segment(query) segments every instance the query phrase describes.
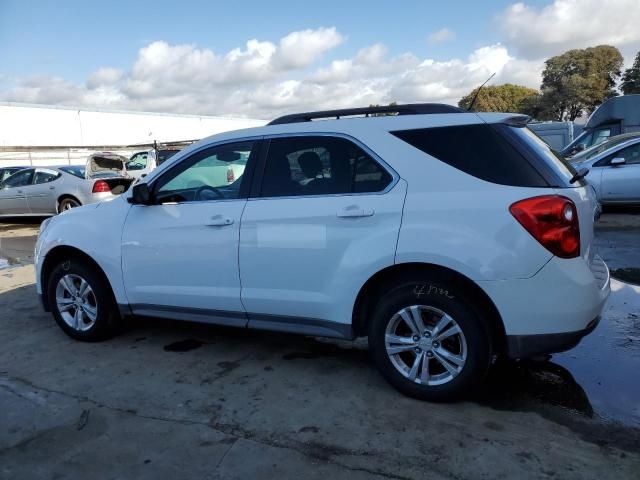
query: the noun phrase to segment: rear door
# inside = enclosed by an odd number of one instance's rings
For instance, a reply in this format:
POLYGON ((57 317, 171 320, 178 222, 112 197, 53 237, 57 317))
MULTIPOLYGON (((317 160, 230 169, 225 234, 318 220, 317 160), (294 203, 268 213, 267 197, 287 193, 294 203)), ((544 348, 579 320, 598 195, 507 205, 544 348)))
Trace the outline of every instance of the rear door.
POLYGON ((633 203, 640 202, 640 142, 617 151, 619 152, 609 155, 603 163, 601 181, 601 193, 603 202, 608 202, 633 203), (614 165, 610 162, 615 158, 623 158, 625 162, 622 164, 614 165))
POLYGON ((5 180, 0 191, 0 215, 7 215, 28 214, 30 212, 25 192, 25 188, 33 182, 34 169, 30 168, 17 172, 5 180))
POLYGON ((32 184, 24 188, 24 190, 31 213, 38 214, 45 214, 56 213, 56 207, 57 195, 56 188, 60 183, 61 173, 54 170, 40 168, 36 168, 35 175, 32 184))
POLYGON ((336 136, 286 136, 271 139, 264 164, 261 182, 248 201, 243 214, 240 236, 240 272, 242 284, 242 301, 248 313, 249 327, 334 336, 349 335, 353 302, 360 287, 372 273, 393 263, 405 194, 405 183, 369 151, 349 139, 336 136))

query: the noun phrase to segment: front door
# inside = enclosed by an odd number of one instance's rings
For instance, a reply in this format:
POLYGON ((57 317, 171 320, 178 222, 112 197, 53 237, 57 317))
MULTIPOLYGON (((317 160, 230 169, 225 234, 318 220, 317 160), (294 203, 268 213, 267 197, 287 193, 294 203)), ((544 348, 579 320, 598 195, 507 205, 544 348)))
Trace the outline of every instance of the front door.
POLYGON ((122 267, 127 296, 133 312, 139 314, 240 326, 246 325, 246 317, 240 298, 240 282, 238 268, 238 243, 241 215, 246 202, 245 188, 250 182, 250 173, 259 141, 245 141, 206 148, 184 159, 151 183, 153 205, 133 205, 124 225, 122 241, 122 267), (228 184, 226 174, 229 164, 240 159, 248 160, 246 169, 233 184, 228 184))
POLYGON ((34 176, 34 168, 29 168, 18 172, 6 179, 0 187, 0 215, 9 215, 28 214, 30 212, 25 193, 25 187, 31 184, 34 176))
POLYGON ((631 202, 638 202, 640 198, 640 142, 622 149, 608 157, 606 166, 602 167, 601 188, 601 193, 603 202, 618 202, 622 203, 631 202), (624 159, 624 163, 615 165, 610 162, 615 158, 620 158, 624 159))
POLYGON ((361 147, 346 138, 327 136, 292 136, 270 140, 259 194, 247 202, 242 221, 240 245, 240 268, 242 284, 242 299, 249 316, 249 327, 333 336, 349 336, 353 301, 359 288, 372 273, 393 263, 405 195, 405 184, 361 147))

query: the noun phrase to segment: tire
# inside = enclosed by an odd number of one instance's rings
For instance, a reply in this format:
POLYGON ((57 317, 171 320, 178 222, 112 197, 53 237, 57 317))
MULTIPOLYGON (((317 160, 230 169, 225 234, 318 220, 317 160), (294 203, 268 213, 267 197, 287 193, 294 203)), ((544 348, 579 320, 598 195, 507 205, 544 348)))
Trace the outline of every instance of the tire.
POLYGON ((69 337, 82 341, 93 342, 108 339, 119 331, 121 324, 121 320, 114 297, 108 282, 101 272, 78 257, 72 257, 62 261, 54 267, 48 280, 47 291, 51 311, 58 325, 69 337))
POLYGON ((65 197, 60 200, 58 206, 58 213, 62 213, 64 211, 81 206, 81 203, 76 199, 72 197, 65 197))
POLYGON ((439 402, 461 400, 485 379, 492 358, 491 337, 479 309, 474 307, 469 294, 460 286, 450 281, 433 278, 422 278, 418 280, 406 281, 384 292, 374 310, 369 327, 369 350, 375 364, 385 379, 401 392, 415 398, 439 402), (422 327, 416 325, 416 319, 422 321, 422 327), (418 327, 422 330, 420 336, 417 332, 418 327))

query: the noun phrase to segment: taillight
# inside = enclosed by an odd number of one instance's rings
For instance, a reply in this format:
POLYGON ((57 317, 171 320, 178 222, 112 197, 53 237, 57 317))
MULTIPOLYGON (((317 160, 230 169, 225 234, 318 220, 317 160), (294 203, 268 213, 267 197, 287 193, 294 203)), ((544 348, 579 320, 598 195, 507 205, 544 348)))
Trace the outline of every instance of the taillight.
POLYGON ((235 180, 235 175, 233 170, 230 166, 227 171, 227 182, 231 183, 232 182, 235 180))
POLYGON ((111 190, 107 182, 102 180, 99 180, 94 183, 92 190, 93 193, 97 193, 110 192, 111 190))
POLYGON ((568 198, 556 195, 546 195, 522 200, 511 205, 510 212, 529 233, 546 248, 555 255, 562 258, 574 258, 580 255, 580 235, 578 217, 575 204, 568 198))

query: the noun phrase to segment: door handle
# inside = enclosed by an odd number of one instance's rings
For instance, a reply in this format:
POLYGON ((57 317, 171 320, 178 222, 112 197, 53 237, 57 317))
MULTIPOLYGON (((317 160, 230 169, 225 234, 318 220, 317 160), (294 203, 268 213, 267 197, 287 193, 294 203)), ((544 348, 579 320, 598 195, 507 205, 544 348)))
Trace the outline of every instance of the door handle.
POLYGON ((210 226, 226 226, 231 225, 235 222, 234 221, 233 219, 228 217, 224 217, 221 215, 216 215, 212 217, 211 217, 210 221, 205 225, 210 226))
POLYGON ((55 187, 54 186, 50 186, 49 189, 51 190, 55 190, 55 187))
POLYGON ((337 212, 337 217, 342 218, 348 218, 369 217, 374 215, 374 209, 368 209, 362 208, 356 205, 351 205, 342 209, 337 212))

